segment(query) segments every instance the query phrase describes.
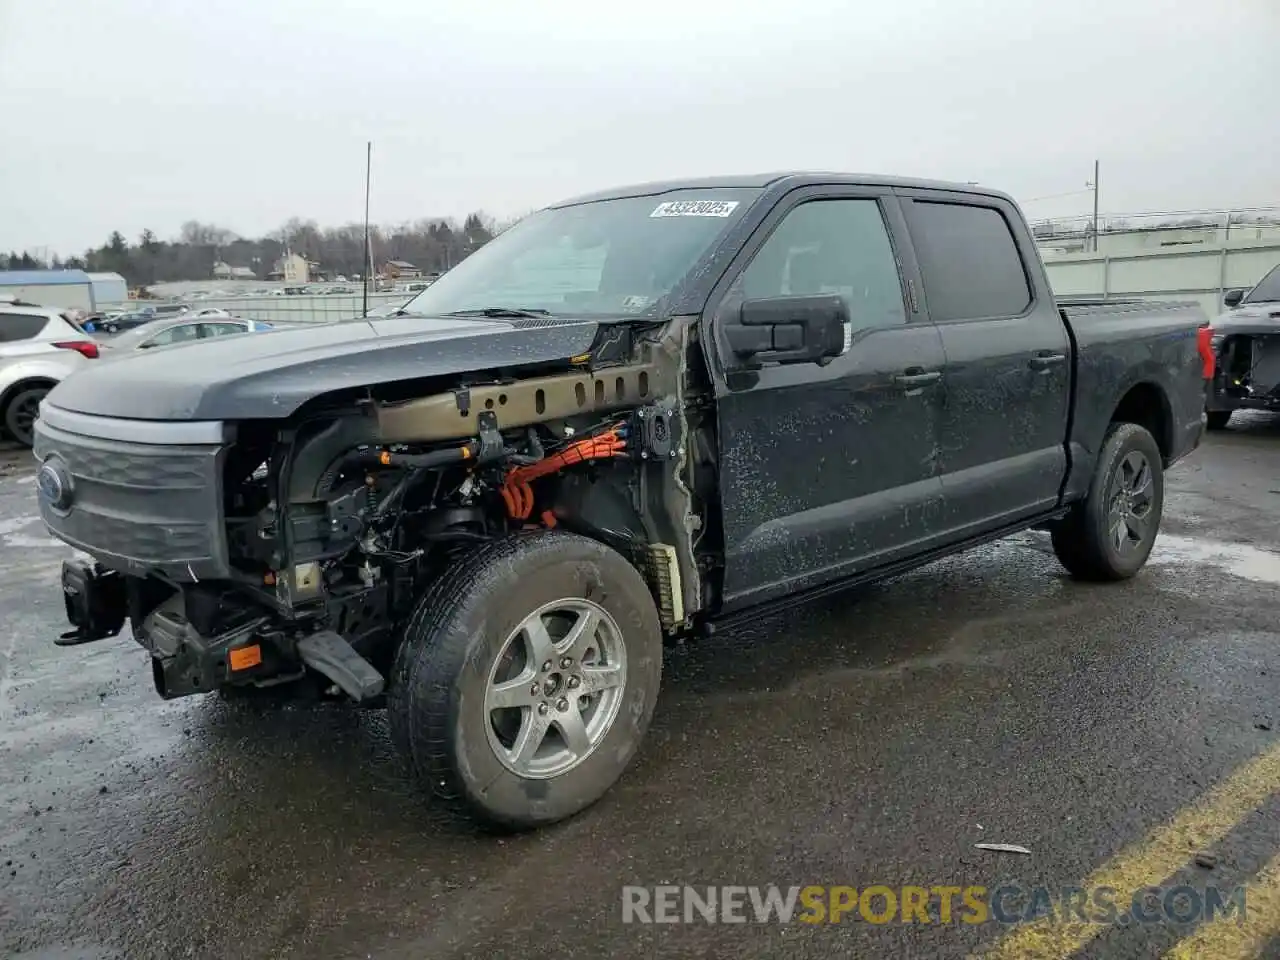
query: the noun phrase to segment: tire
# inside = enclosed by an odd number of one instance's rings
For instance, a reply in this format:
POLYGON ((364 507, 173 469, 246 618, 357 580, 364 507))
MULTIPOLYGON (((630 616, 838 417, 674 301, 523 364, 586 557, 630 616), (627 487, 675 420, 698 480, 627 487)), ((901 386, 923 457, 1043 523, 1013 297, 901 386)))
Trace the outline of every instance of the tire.
POLYGON ((1220 431, 1226 428, 1232 415, 1232 411, 1222 411, 1214 410, 1212 411, 1206 411, 1206 426, 1208 431, 1220 431))
POLYGON ((1055 554, 1070 574, 1079 579, 1093 581, 1116 581, 1131 578, 1145 565, 1158 534, 1163 504, 1163 464, 1158 445, 1146 428, 1130 423, 1113 423, 1106 434, 1086 498, 1072 507, 1071 512, 1054 526, 1051 536, 1055 554), (1133 493, 1142 483, 1135 466, 1145 462, 1147 474, 1145 499, 1133 493), (1116 502, 1116 496, 1127 498, 1127 502, 1116 502), (1128 494, 1118 493, 1122 489, 1130 490, 1128 494), (1117 528, 1121 546, 1117 547, 1117 528))
POLYGON ((606 794, 631 762, 652 718, 661 679, 662 638, 657 609, 643 577, 623 556, 594 540, 562 532, 539 532, 511 537, 478 548, 433 585, 410 621, 396 655, 388 691, 389 719, 393 740, 416 774, 449 806, 488 826, 510 831, 552 824, 580 812, 606 794), (552 638, 570 639, 562 628, 577 625, 585 612, 599 617, 599 632, 537 664, 529 655, 531 643, 521 628, 535 617, 552 638), (539 750, 518 763, 513 759, 520 737, 535 723, 552 724, 539 750), (504 680, 520 706, 495 709, 489 691, 504 680), (578 754, 569 749, 570 719, 581 718, 578 754), (620 684, 604 687, 608 664, 621 665, 620 684), (566 605, 583 608, 572 621, 556 612, 566 605), (571 765, 559 771, 555 758, 571 765), (586 687, 601 688, 584 698, 586 687))
POLYGON ((9 398, 3 412, 5 428, 9 435, 22 446, 31 447, 34 442, 34 424, 37 417, 39 404, 51 388, 42 386, 21 389, 9 398))

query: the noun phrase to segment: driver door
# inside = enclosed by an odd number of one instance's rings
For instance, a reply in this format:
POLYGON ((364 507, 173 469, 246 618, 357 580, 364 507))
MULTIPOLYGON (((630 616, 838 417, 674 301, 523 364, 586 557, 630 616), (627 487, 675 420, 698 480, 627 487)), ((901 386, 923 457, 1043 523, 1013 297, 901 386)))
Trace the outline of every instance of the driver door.
POLYGON ((885 189, 835 188, 797 191, 765 219, 711 299, 712 337, 705 337, 718 400, 719 480, 725 551, 724 604, 733 609, 853 575, 925 548, 937 537, 942 492, 937 462, 944 356, 938 329, 917 310, 913 286, 919 282, 909 244, 895 242, 905 235, 896 201, 885 189), (849 350, 824 366, 811 362, 747 367, 727 348, 724 327, 735 322, 746 299, 837 294, 845 298, 853 327, 849 350))

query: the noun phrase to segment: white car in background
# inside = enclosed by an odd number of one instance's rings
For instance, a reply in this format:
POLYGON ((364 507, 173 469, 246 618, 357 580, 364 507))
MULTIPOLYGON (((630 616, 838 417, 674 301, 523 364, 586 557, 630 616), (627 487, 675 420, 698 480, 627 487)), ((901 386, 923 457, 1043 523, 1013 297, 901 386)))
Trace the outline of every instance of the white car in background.
POLYGON ((99 345, 75 323, 59 311, 13 299, 0 299, 0 432, 24 446, 31 446, 34 426, 42 399, 53 387, 80 368, 100 357, 99 345))

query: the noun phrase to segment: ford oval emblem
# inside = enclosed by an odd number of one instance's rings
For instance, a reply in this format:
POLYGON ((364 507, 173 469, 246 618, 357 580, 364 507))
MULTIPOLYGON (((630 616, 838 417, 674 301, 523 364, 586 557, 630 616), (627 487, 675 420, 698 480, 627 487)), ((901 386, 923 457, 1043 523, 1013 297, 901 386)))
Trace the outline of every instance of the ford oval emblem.
POLYGON ((40 497, 54 510, 65 510, 72 504, 72 486, 70 476, 61 465, 51 461, 46 461, 37 473, 36 482, 40 497))

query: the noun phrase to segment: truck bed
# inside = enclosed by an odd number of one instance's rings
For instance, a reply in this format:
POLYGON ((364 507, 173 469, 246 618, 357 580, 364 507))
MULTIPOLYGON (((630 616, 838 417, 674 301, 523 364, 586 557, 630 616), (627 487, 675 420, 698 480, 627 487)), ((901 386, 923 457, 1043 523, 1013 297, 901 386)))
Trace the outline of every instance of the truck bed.
POLYGON ((1200 364, 1196 363, 1198 330, 1209 320, 1197 301, 1180 302, 1128 299, 1060 301, 1059 306, 1074 347, 1073 383, 1082 387, 1073 391, 1075 402, 1068 435, 1071 466, 1065 491, 1068 497, 1082 495, 1088 484, 1100 439, 1104 436, 1118 399, 1140 384, 1162 385, 1166 404, 1166 436, 1156 436, 1167 466, 1195 448, 1200 436, 1203 398, 1200 364))

